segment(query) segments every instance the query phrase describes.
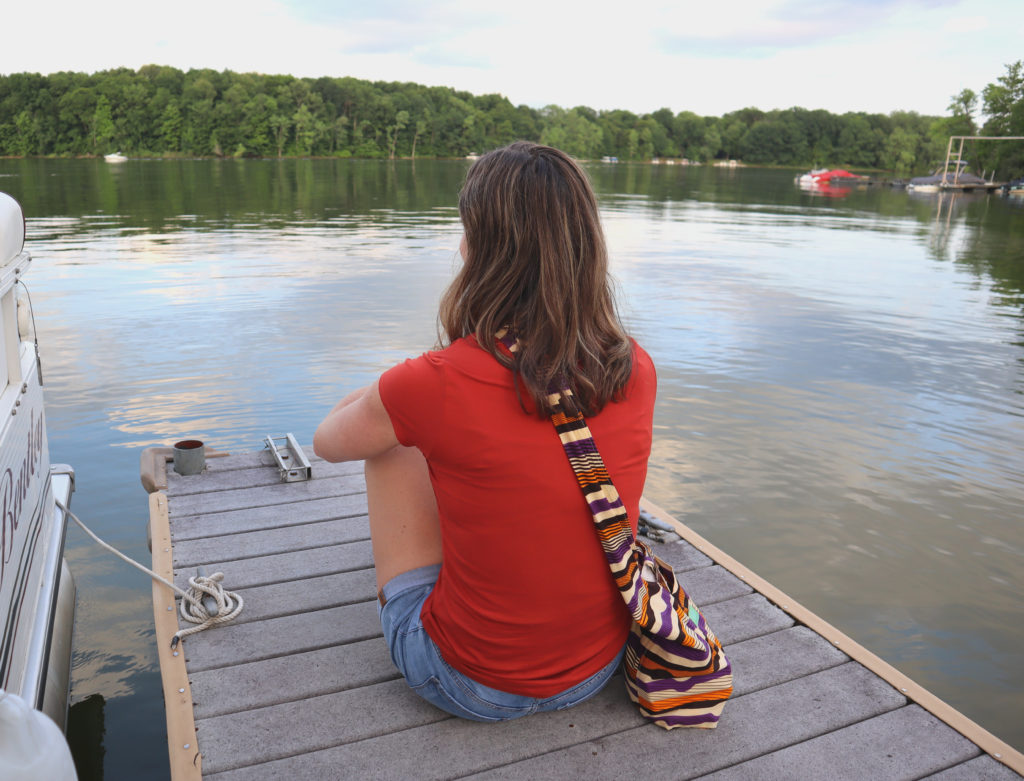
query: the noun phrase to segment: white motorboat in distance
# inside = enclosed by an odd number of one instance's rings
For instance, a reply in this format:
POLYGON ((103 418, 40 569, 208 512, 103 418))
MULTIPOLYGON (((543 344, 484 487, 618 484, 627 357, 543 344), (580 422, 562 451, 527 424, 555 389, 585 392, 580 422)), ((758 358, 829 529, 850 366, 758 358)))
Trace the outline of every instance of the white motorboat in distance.
POLYGON ((124 155, 119 152, 115 152, 104 156, 104 161, 112 163, 124 162, 129 159, 124 155))

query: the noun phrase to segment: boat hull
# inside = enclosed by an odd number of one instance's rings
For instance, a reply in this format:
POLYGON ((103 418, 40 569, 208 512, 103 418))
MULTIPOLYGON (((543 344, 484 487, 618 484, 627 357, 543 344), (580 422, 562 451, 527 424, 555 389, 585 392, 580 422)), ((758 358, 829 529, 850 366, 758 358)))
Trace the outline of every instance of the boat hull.
POLYGON ((0 689, 20 695, 30 706, 44 711, 62 726, 66 719, 75 594, 74 582, 63 558, 66 517, 58 503, 68 506, 75 482, 71 467, 50 465, 42 384, 34 337, 30 339, 31 317, 19 317, 19 309, 30 305, 17 299, 18 284, 31 263, 28 253, 23 251, 24 223, 18 204, 0 192, 0 401, 0 628, 0 689))

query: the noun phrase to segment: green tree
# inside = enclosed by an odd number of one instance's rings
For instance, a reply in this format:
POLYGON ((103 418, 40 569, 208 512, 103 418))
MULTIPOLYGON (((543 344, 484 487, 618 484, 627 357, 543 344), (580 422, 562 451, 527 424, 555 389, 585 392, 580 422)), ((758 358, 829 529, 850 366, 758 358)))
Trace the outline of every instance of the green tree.
POLYGON ((703 161, 711 161, 717 157, 722 147, 722 138, 716 123, 708 123, 705 132, 703 142, 700 148, 700 159, 703 161))
POLYGON ((917 135, 902 127, 898 127, 893 130, 888 139, 885 151, 885 165, 897 175, 906 176, 914 170, 919 139, 917 135))
POLYGON ((35 122, 31 113, 27 109, 19 112, 14 121, 14 125, 17 132, 15 140, 11 147, 11 151, 23 157, 35 154, 38 144, 36 134, 35 122))
POLYGON ((848 113, 842 116, 843 125, 836 143, 835 153, 839 163, 852 167, 871 167, 876 165, 881 151, 881 146, 869 121, 863 113, 848 113))
MULTIPOLYGON (((1006 66, 1006 73, 999 77, 997 81, 986 86, 982 92, 984 111, 988 118, 983 128, 983 135, 1004 136, 1024 136, 1024 61, 1018 61, 1006 66)), ((978 142, 978 154, 984 167, 997 171, 1001 177, 1008 179, 1017 177, 1024 173, 1024 142, 1016 141, 1001 142, 978 142)))
POLYGON ((733 117, 731 118, 724 118, 718 123, 720 127, 720 142, 721 156, 726 159, 737 159, 741 157, 744 137, 747 131, 747 127, 740 119, 733 117))
POLYGON ((555 106, 549 106, 543 110, 545 125, 540 137, 541 143, 554 146, 577 158, 588 159, 600 157, 603 144, 603 132, 598 124, 586 110, 579 107, 567 111, 555 106))
POLYGON ((331 147, 330 151, 333 155, 336 151, 340 151, 346 146, 348 138, 348 128, 350 124, 350 120, 348 116, 342 115, 335 118, 331 128, 331 147))
POLYGON ((212 81, 213 72, 203 71, 189 71, 186 75, 186 83, 182 93, 183 105, 187 107, 185 122, 182 134, 183 150, 192 154, 207 155, 214 151, 217 145, 215 134, 216 128, 214 110, 214 103, 217 96, 217 90, 212 81))
POLYGON ((271 121, 277 109, 276 101, 269 95, 263 92, 259 92, 250 98, 245 104, 242 111, 242 121, 239 129, 242 142, 246 148, 247 154, 258 156, 267 156, 275 152, 274 132, 271 121))
POLYGON ((96 105, 96 97, 91 89, 81 86, 76 86, 61 96, 58 102, 60 130, 56 151, 73 154, 83 154, 89 151, 89 142, 96 105))
POLYGON ((269 123, 274 135, 274 140, 278 158, 282 157, 284 145, 287 141, 289 131, 291 127, 291 122, 287 117, 280 114, 276 114, 270 117, 269 123))
POLYGON ((706 124, 703 118, 690 111, 682 111, 675 116, 671 124, 672 129, 671 136, 681 155, 685 158, 696 160, 701 159, 701 149, 704 145, 705 140, 706 124))
POLYGON ((101 95, 97 100, 91 124, 90 139, 92 150, 106 153, 108 147, 113 141, 115 134, 115 128, 109 103, 106 97, 101 95))
POLYGON ((394 122, 388 128, 388 132, 390 137, 389 152, 389 158, 394 160, 397 141, 399 133, 406 127, 409 121, 409 111, 401 110, 396 113, 394 122))
POLYGON ((973 118, 976 111, 978 98, 977 94, 972 89, 964 89, 953 97, 948 108, 954 118, 962 122, 961 132, 952 134, 956 135, 974 135, 976 131, 976 126, 973 118))
POLYGON ((414 161, 415 159, 417 142, 421 135, 422 135, 426 132, 428 125, 428 121, 426 117, 417 120, 415 124, 415 130, 412 142, 411 156, 414 161))
POLYGON ((985 87, 982 93, 985 114, 989 117, 985 127, 987 133, 1002 135, 1024 135, 1024 59, 1006 66, 1006 73, 985 87))
POLYGON ((316 135, 314 116, 306 105, 302 104, 291 118, 295 129, 296 149, 298 154, 307 156, 311 154, 316 135))
POLYGON ((183 125, 183 120, 180 108, 175 100, 167 103, 161 117, 160 132, 163 151, 176 152, 180 151, 183 125))

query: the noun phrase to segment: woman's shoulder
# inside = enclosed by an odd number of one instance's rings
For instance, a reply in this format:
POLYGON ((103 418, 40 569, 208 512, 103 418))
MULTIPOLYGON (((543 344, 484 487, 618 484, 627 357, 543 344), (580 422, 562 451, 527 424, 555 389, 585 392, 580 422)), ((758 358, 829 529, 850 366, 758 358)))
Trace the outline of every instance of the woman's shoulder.
POLYGON ((629 337, 633 347, 634 363, 634 372, 638 371, 651 376, 656 376, 656 371, 655 366, 652 358, 634 338, 629 337))
POLYGON ((458 338, 446 346, 427 351, 418 357, 410 360, 423 362, 436 367, 461 366, 478 362, 484 362, 489 358, 493 360, 492 356, 486 351, 480 348, 475 338, 471 334, 470 336, 458 338))
POLYGON ((633 349, 633 365, 631 374, 625 389, 624 398, 636 400, 645 399, 652 404, 657 388, 657 375, 654 363, 651 357, 636 340, 631 338, 633 349))
POLYGON ((430 375, 439 378, 448 374, 452 371, 476 373, 482 369, 490 369, 491 365, 497 363, 491 355, 479 347, 474 338, 471 336, 458 339, 444 347, 427 351, 415 357, 409 358, 383 373, 392 377, 399 375, 416 378, 421 381, 430 375))

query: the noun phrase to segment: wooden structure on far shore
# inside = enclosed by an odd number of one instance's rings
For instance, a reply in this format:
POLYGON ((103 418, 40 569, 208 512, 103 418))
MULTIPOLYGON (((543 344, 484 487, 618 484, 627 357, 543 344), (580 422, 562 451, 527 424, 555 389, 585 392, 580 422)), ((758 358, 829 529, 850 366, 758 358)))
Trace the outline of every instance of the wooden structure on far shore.
POLYGON ((169 449, 150 449, 143 453, 143 483, 150 492, 150 524, 154 570, 184 587, 198 566, 225 574, 225 586, 242 594, 246 607, 235 622, 188 637, 174 653, 169 640, 179 628, 173 593, 154 582, 154 614, 166 709, 172 780, 259 781, 263 779, 602 779, 657 778, 880 780, 918 778, 959 781, 1020 779, 1024 756, 973 723, 648 502, 645 509, 677 529, 682 540, 655 544, 656 552, 673 566, 725 645, 735 671, 735 692, 716 730, 664 730, 643 721, 618 678, 594 698, 574 708, 495 725, 456 720, 416 697, 399 676, 380 636, 362 464, 329 464, 312 457, 312 479, 284 483, 269 450, 208 459, 204 473, 183 478, 168 465, 169 449))
POLYGON ((942 180, 939 185, 942 190, 963 191, 984 190, 990 192, 1002 188, 1005 183, 988 182, 984 184, 972 183, 960 183, 960 176, 964 164, 963 157, 964 145, 966 141, 1024 141, 1024 136, 950 136, 947 146, 947 153, 944 165, 942 180), (950 167, 951 163, 955 165, 955 170, 950 179, 950 167), (954 154, 954 143, 958 139, 959 145, 954 154))

